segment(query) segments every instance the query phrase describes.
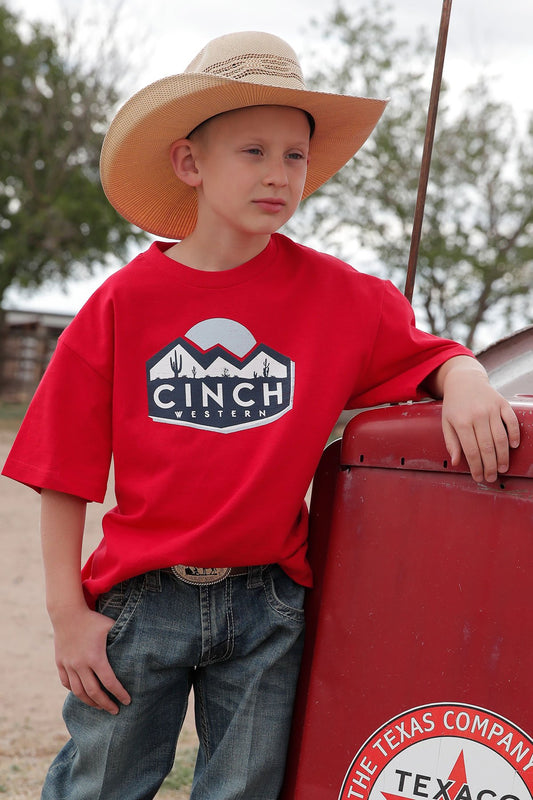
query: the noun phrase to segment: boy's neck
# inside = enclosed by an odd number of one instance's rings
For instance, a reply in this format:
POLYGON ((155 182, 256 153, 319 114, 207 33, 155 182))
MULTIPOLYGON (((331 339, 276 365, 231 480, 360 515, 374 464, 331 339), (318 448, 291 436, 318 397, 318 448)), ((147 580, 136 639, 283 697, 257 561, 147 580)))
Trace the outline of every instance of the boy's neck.
POLYGON ((219 238, 213 237, 207 240, 197 236, 195 231, 187 238, 173 245, 165 251, 165 255, 178 262, 188 267, 203 271, 223 271, 232 269, 251 260, 264 250, 270 241, 270 234, 253 237, 246 237, 237 241, 232 236, 230 241, 224 241, 219 238))

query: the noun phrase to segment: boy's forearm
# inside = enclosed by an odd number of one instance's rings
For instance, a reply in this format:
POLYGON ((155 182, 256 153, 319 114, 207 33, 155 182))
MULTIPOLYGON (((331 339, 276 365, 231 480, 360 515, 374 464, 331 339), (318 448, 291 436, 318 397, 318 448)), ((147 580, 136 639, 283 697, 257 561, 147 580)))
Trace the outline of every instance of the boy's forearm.
POLYGON ((452 372, 457 376, 463 370, 471 372, 469 374, 478 373, 481 378, 488 382, 488 376, 485 369, 481 363, 471 356, 463 355, 452 358, 445 362, 430 374, 423 384, 424 388, 434 397, 439 399, 444 396, 446 380, 452 372))
POLYGON ((82 545, 86 512, 86 501, 68 494, 43 489, 41 496, 41 536, 44 567, 45 573, 47 609, 52 619, 64 609, 85 605, 80 575, 82 545))
POLYGON ((89 609, 84 598, 80 573, 82 545, 86 512, 86 502, 80 498, 57 492, 43 491, 41 501, 41 522, 42 544, 46 583, 47 606, 54 630, 56 662, 62 684, 88 705, 116 715, 120 709, 114 698, 120 703, 129 704, 131 697, 116 676, 108 661, 106 650, 107 635, 113 624, 113 619, 89 609))

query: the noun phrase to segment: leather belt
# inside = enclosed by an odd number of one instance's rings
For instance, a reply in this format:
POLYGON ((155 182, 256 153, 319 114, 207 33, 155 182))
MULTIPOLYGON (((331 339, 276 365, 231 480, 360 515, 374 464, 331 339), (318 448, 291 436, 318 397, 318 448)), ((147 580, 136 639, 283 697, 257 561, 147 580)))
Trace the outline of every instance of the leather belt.
POLYGON ((227 578, 239 575, 244 575, 248 573, 248 567, 228 567, 224 568, 220 567, 205 568, 201 567, 181 565, 170 566, 169 570, 172 574, 183 582, 194 585, 212 585, 221 582, 227 578))

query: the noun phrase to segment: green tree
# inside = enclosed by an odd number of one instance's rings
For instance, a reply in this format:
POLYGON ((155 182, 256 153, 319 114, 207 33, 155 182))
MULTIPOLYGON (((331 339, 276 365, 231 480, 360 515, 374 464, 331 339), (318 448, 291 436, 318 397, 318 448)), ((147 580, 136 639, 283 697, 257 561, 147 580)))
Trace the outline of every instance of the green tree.
POLYGON ((7 287, 36 288, 50 279, 59 280, 105 265, 114 257, 125 258, 128 241, 142 235, 115 212, 104 196, 99 179, 99 158, 102 141, 110 115, 119 98, 113 75, 107 74, 99 54, 87 63, 67 45, 72 43, 72 29, 64 36, 40 24, 22 26, 22 20, 0 2, 0 306, 7 287))
MULTIPOLYGON (((532 321, 531 300, 533 289, 533 118, 526 132, 520 133, 511 107, 492 100, 487 81, 480 78, 451 108, 449 87, 442 87, 413 302, 420 324, 435 333, 450 336, 474 347, 481 328, 498 325, 501 332, 532 321)), ((322 65, 311 74, 312 88, 392 98, 377 128, 355 159, 323 188, 304 203, 291 231, 335 252, 360 266, 392 279, 400 289, 404 287, 425 129, 435 44, 421 31, 414 42, 399 38, 390 7, 379 3, 347 11, 340 3, 320 26, 320 38, 331 44, 310 62, 322 65)))

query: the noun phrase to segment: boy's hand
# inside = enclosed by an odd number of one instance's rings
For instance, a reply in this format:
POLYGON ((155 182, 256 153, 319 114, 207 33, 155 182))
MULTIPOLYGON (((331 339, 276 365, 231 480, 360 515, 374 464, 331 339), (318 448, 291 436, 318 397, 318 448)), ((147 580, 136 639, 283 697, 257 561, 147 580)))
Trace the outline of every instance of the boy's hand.
POLYGON ((448 360, 434 375, 434 386, 442 396, 443 402, 442 424, 445 441, 453 465, 457 465, 463 451, 473 478, 476 482, 486 481, 491 483, 497 479, 498 472, 505 473, 509 466, 509 447, 517 448, 520 440, 519 423, 510 404, 491 386, 484 368, 475 360, 465 355, 448 360))
POLYGON ((129 705, 131 698, 114 673, 108 660, 106 651, 107 635, 115 620, 102 614, 90 610, 87 606, 79 607, 68 606, 56 611, 52 619, 55 637, 56 662, 60 678, 63 685, 89 706, 106 711, 112 715, 120 712, 116 702, 109 696, 108 692, 122 704, 129 705))

